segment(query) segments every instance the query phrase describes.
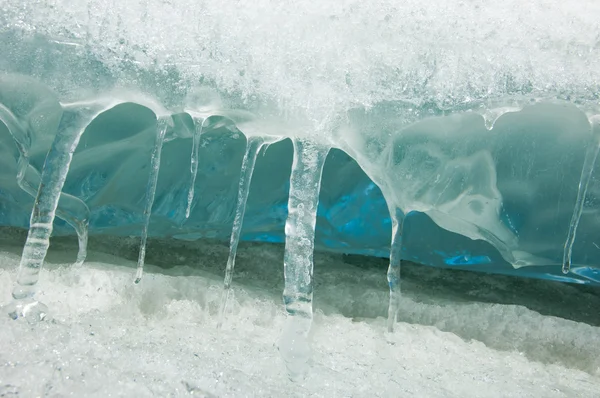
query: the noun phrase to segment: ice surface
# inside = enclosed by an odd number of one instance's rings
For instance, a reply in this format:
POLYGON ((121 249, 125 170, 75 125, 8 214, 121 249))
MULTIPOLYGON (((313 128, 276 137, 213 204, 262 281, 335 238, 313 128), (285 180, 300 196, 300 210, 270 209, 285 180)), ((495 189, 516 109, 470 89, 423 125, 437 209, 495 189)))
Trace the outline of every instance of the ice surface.
POLYGON ((577 229, 583 210, 584 203, 587 197, 587 192, 590 180, 593 172, 600 147, 600 116, 595 116, 590 120, 591 126, 592 141, 586 152, 578 192, 577 198, 573 215, 569 229, 567 240, 565 244, 563 260, 563 273, 568 274, 570 270, 573 244, 575 240, 577 229))
POLYGON ((34 292, 52 235, 78 234, 77 265, 86 259, 88 236, 141 236, 136 282, 141 278, 149 235, 191 242, 202 238, 231 239, 220 313, 226 307, 239 240, 285 243, 283 296, 288 315, 279 347, 292 379, 302 379, 309 361, 309 336, 313 314, 313 248, 336 252, 388 257, 388 330, 392 333, 398 313, 407 318, 400 294, 401 260, 413 260, 422 264, 596 285, 600 283, 600 244, 594 239, 600 223, 597 122, 599 115, 600 45, 597 1, 585 0, 576 9, 563 2, 537 0, 525 5, 513 0, 492 5, 476 0, 425 5, 413 0, 398 5, 387 0, 280 3, 269 1, 220 3, 200 1, 97 0, 69 2, 58 0, 29 3, 10 1, 1 6, 0 25, 0 225, 29 228, 10 313, 36 322, 49 316, 34 292), (257 159, 254 143, 273 142, 266 156, 257 159))
MULTIPOLYGON (((316 247, 348 253, 388 256, 391 235, 388 207, 381 190, 406 218, 402 257, 428 265, 460 267, 494 272, 561 278, 564 248, 576 203, 584 156, 591 143, 590 125, 584 114, 572 105, 540 104, 501 116, 489 132, 477 114, 432 117, 395 132, 393 125, 381 129, 381 139, 353 143, 369 131, 372 120, 389 120, 398 107, 381 105, 363 116, 354 114, 353 127, 337 142, 353 159, 334 148, 326 161, 317 222, 316 247)), ((239 129, 230 118, 211 116, 199 141, 197 192, 189 219, 185 217, 189 192, 190 164, 194 119, 187 113, 173 114, 174 127, 165 140, 149 235, 191 240, 203 237, 229 239, 235 214, 240 168, 244 152, 244 134, 260 137, 261 124, 243 120, 238 122, 239 129)), ((155 135, 152 125, 156 119, 153 105, 143 106, 140 100, 125 101, 100 115, 90 125, 74 155, 63 193, 82 202, 82 210, 72 210, 72 214, 85 220, 85 206, 89 206, 90 234, 139 235, 144 223, 144 200, 151 154, 155 135)), ((289 139, 271 145, 265 155, 258 158, 250 192, 241 240, 283 241, 292 150, 289 139)), ((596 283, 599 277, 595 270, 599 242, 593 238, 600 219, 598 204, 599 188, 596 163, 591 174, 573 249, 572 270, 565 279, 596 283)), ((32 202, 18 185, 19 155, 5 124, 1 124, 2 224, 28 227, 32 202)), ((37 133, 29 156, 31 175, 40 172, 53 135, 37 133)), ((72 229, 57 221, 53 232, 57 234, 71 234, 72 229)), ((72 204, 63 209, 77 209, 72 204)))
MULTIPOLYGON (((227 245, 202 241, 191 243, 149 238, 146 273, 142 284, 132 286, 131 275, 136 266, 139 239, 91 238, 87 266, 74 270, 69 266, 77 250, 76 239, 54 238, 40 282, 40 298, 52 308, 54 321, 32 327, 0 317, 1 393, 17 392, 21 395, 150 396, 303 396, 330 397, 334 396, 515 397, 596 397, 600 382, 598 292, 587 287, 482 274, 424 268, 406 262, 403 266, 402 318, 393 334, 385 336, 388 290, 384 277, 386 260, 315 253, 315 317, 311 333, 314 371, 301 383, 289 383, 275 344, 286 317, 280 302, 283 283, 281 260, 284 251, 281 245, 240 243, 233 300, 221 331, 216 329, 224 268, 229 251, 227 245)), ((0 237, 0 300, 9 300, 25 233, 0 237)))
MULTIPOLYGON (((317 5, 305 0, 285 7, 265 1, 258 4, 217 5, 210 2, 175 2, 131 1, 126 6, 111 0, 67 2, 57 1, 33 5, 10 1, 3 8, 0 69, 33 77, 45 85, 19 84, 18 96, 43 103, 90 101, 115 90, 128 93, 132 101, 102 114, 89 128, 91 138, 74 155, 74 164, 63 193, 90 206, 90 233, 133 235, 143 228, 143 212, 138 204, 148 160, 142 154, 152 141, 147 127, 154 107, 135 100, 140 90, 171 111, 176 125, 165 146, 165 182, 158 181, 156 209, 151 221, 155 235, 191 239, 230 236, 237 194, 235 187, 242 155, 238 134, 295 137, 306 135, 349 154, 358 165, 346 184, 332 172, 333 183, 325 182, 339 196, 320 200, 333 208, 344 203, 365 207, 345 212, 345 219, 334 219, 324 205, 319 219, 331 224, 317 229, 316 246, 351 253, 389 255, 389 219, 379 191, 408 219, 413 211, 426 214, 436 225, 413 233, 429 235, 437 249, 408 247, 406 237, 402 256, 424 263, 595 283, 598 243, 589 238, 598 225, 597 205, 598 184, 592 170, 587 194, 577 199, 584 154, 590 142, 588 118, 598 114, 598 39, 597 2, 585 1, 575 10, 559 2, 507 3, 483 6, 479 1, 445 2, 429 8, 412 1, 400 6, 381 0, 359 3, 338 0, 317 5), (351 221, 367 217, 377 222, 367 239, 351 221), (570 243, 571 217, 582 210, 577 239, 570 243), (557 273, 567 252, 572 252, 572 270, 564 277, 557 273), (190 177, 183 168, 184 155, 192 150, 190 177), (197 171, 202 165, 206 170, 197 182, 197 171), (198 198, 196 186, 207 193, 198 198)), ((292 157, 288 141, 270 158, 272 166, 257 169, 256 185, 269 186, 270 197, 253 205, 250 193, 248 219, 242 239, 281 241, 287 190, 281 188, 292 157)), ((3 184, 3 224, 26 226, 31 202, 7 184, 3 184)), ((42 132, 33 124, 31 171, 39 173, 53 137, 52 122, 42 132)), ((8 164, 3 170, 7 180, 15 173, 8 164)), ((67 233, 59 224, 55 233, 67 233)))

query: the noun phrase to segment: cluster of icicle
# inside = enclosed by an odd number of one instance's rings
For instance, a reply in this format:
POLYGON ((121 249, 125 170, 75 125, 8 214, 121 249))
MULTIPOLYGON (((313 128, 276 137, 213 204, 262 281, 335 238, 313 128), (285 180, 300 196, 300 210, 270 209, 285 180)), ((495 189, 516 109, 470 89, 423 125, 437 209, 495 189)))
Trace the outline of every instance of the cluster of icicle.
MULTIPOLYGON (((85 261, 89 210, 83 201, 62 192, 74 152, 84 131, 95 117, 123 102, 112 99, 108 101, 62 104, 63 115, 40 177, 35 169, 29 165, 28 150, 32 141, 27 128, 5 107, 0 104, 0 120, 7 126, 17 145, 20 153, 17 181, 26 192, 35 197, 27 240, 23 252, 9 313, 14 319, 25 318, 33 322, 44 320, 48 309, 34 298, 35 288, 49 245, 49 241, 55 216, 63 219, 75 228, 79 238, 79 251, 76 264, 81 265, 85 261)), ((283 296, 288 317, 279 346, 291 379, 300 379, 306 373, 310 354, 308 335, 312 324, 313 266, 314 237, 322 171, 330 146, 305 138, 293 138, 294 154, 290 182, 284 263, 285 286, 283 296)), ((221 327, 229 298, 236 254, 255 162, 260 150, 284 137, 253 135, 247 136, 246 150, 243 158, 235 216, 231 236, 229 257, 227 262, 223 293, 217 327, 221 327)), ((144 219, 135 284, 142 279, 147 236, 160 165, 161 151, 165 137, 172 126, 172 119, 168 112, 154 108, 157 116, 155 144, 151 155, 151 171, 147 186, 144 219)), ((387 276, 390 292, 388 319, 388 330, 393 332, 400 301, 400 276, 403 215, 390 199, 392 194, 381 187, 388 202, 392 225, 390 260, 387 276)), ((600 116, 590 118, 593 139, 584 162, 577 201, 564 250, 563 272, 569 272, 572 247, 590 179, 600 144, 600 116)), ((198 166, 198 149, 202 131, 212 114, 189 112, 195 124, 191 157, 191 177, 186 214, 188 218, 193 204, 195 182, 198 166)))

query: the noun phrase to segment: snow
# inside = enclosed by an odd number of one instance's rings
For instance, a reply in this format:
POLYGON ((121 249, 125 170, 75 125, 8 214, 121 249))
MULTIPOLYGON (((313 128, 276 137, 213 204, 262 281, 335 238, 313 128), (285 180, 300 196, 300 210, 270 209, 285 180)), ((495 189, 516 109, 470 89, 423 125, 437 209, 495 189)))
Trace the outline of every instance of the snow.
MULTIPOLYGON (((281 300, 283 246, 241 243, 239 250, 232 299, 222 330, 216 328, 228 247, 220 242, 181 242, 151 239, 148 243, 147 272, 139 285, 133 285, 138 238, 90 238, 89 260, 81 268, 70 267, 77 254, 76 239, 54 237, 36 297, 50 307, 53 319, 34 326, 0 316, 0 396, 122 396, 281 397, 288 396, 339 397, 406 396, 439 397, 597 397, 600 390, 600 294, 595 288, 407 265, 403 271, 403 294, 398 323, 392 335, 386 332, 385 319, 388 293, 385 260, 315 253, 315 317, 311 335, 313 356, 311 372, 303 382, 290 382, 276 346, 286 317, 281 300)), ((10 229, 0 229, 0 303, 8 303, 25 235, 10 229)))

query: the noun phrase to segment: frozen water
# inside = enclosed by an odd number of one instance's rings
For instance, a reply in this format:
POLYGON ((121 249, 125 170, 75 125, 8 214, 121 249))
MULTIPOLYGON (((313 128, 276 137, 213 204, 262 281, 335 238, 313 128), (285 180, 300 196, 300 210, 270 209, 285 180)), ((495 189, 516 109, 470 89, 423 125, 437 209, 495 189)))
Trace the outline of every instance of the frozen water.
MULTIPOLYGON (((391 127, 382 127, 381 139, 353 143, 371 130, 369 119, 386 120, 394 109, 383 105, 363 115, 353 114, 354 128, 341 135, 338 144, 347 154, 334 147, 327 159, 324 170, 315 241, 317 248, 347 253, 389 256, 391 223, 385 198, 405 216, 402 258, 430 265, 597 283, 597 242, 594 237, 600 221, 598 163, 593 165, 575 239, 572 244, 571 273, 562 276, 564 248, 576 204, 586 151, 591 145, 590 124, 584 114, 572 105, 540 104, 502 115, 489 132, 477 114, 432 117, 405 127, 400 135, 391 127)), ((245 136, 259 136, 264 130, 269 138, 286 132, 270 123, 210 116, 198 143, 198 173, 191 215, 186 218, 190 185, 190 150, 195 129, 194 120, 187 112, 172 115, 174 126, 165 139, 149 232, 150 236, 168 236, 188 240, 207 238, 229 239, 236 210, 241 164, 245 149, 245 136)), ((144 203, 154 137, 155 112, 138 99, 110 108, 91 123, 74 155, 63 192, 89 206, 90 235, 139 235, 144 225, 144 203)), ((240 240, 283 242, 292 150, 289 139, 272 144, 264 156, 258 156, 240 240)), ((18 185, 19 155, 4 124, 0 124, 2 179, 0 217, 4 225, 28 227, 32 201, 18 185)), ((30 159, 31 173, 40 172, 53 135, 39 133, 33 141, 30 159)), ((54 234, 71 234, 74 230, 57 220, 54 234)))
POLYGON ((570 270, 571 265, 572 249, 575 239, 578 225, 582 215, 584 203, 586 199, 589 183, 593 172, 600 147, 600 116, 596 116, 590 119, 592 139, 585 155, 583 168, 579 186, 577 198, 573 215, 569 229, 567 240, 565 244, 563 260, 563 273, 568 274, 570 270))
POLYGON ((205 119, 201 119, 194 122, 195 126, 193 133, 192 149, 190 170, 191 172, 190 186, 188 195, 188 199, 186 211, 186 218, 189 218, 191 211, 194 198, 195 190, 195 186, 198 169, 198 153, 199 145, 205 119))
POLYGON ((28 228, 9 314, 34 322, 51 319, 35 290, 52 236, 78 234, 77 265, 86 259, 88 236, 141 236, 136 281, 141 279, 148 237, 170 238, 170 244, 208 238, 231 241, 220 314, 226 308, 239 240, 285 243, 283 296, 288 315, 279 347, 292 379, 301 380, 309 364, 314 282, 312 251, 316 248, 338 253, 388 257, 388 332, 412 315, 400 295, 400 269, 403 259, 429 265, 595 285, 600 284, 600 244, 595 238, 600 222, 597 121, 600 114, 600 69, 599 4, 586 0, 574 8, 564 2, 536 0, 525 5, 515 0, 488 5, 476 0, 425 5, 412 0, 399 5, 387 0, 356 1, 232 2, 131 0, 125 4, 113 0, 18 2, 3 2, 0 20, 0 225, 28 228), (266 156, 256 158, 253 143, 272 142, 266 156))
MULTIPOLYGON (((53 309, 54 321, 32 327, 0 317, 0 374, 2 393, 17 392, 24 396, 42 395, 129 396, 304 396, 327 397, 337 396, 516 397, 596 397, 600 382, 599 295, 588 287, 481 274, 425 268, 406 262, 403 271, 402 317, 393 334, 385 334, 388 292, 384 277, 386 260, 315 253, 315 316, 311 335, 314 369, 303 382, 289 383, 275 343, 286 316, 281 304, 283 246, 279 245, 240 243, 235 281, 235 294, 221 331, 216 329, 224 268, 229 251, 227 245, 202 241, 191 243, 149 238, 146 273, 143 282, 132 289, 131 276, 136 266, 139 239, 91 238, 87 266, 75 270, 69 267, 77 248, 75 239, 54 238, 40 282, 39 297, 53 309)), ((0 262, 0 300, 10 299, 11 280, 15 277, 25 233, 2 230, 0 262)))
MULTIPOLYGON (((317 229, 315 246, 344 252, 389 256, 390 237, 388 207, 399 208, 407 234, 430 236, 431 247, 409 245, 413 238, 404 236, 402 257, 426 264, 597 283, 597 243, 592 236, 598 225, 597 204, 598 182, 592 169, 586 195, 577 200, 585 150, 589 147, 589 119, 598 113, 598 2, 584 0, 576 10, 559 2, 536 1, 525 6, 514 2, 483 6, 479 1, 445 2, 430 8, 411 0, 401 7, 386 0, 325 2, 317 6, 308 0, 284 7, 266 0, 256 4, 219 5, 202 1, 131 1, 126 7, 112 0, 54 1, 34 5, 9 0, 3 8, 0 69, 32 77, 44 84, 20 83, 16 92, 3 83, 3 106, 13 106, 19 95, 28 103, 89 102, 109 93, 127 93, 130 101, 101 114, 89 128, 90 139, 76 153, 63 194, 90 208, 90 234, 136 235, 143 227, 144 212, 139 204, 149 160, 142 155, 154 140, 148 128, 154 108, 131 93, 141 91, 169 109, 176 125, 165 143, 164 182, 158 180, 152 234, 188 239, 229 237, 235 212, 237 175, 243 152, 237 142, 241 135, 298 137, 308 135, 348 154, 358 165, 348 165, 347 183, 338 178, 340 164, 325 165, 325 180, 337 197, 323 198, 319 218, 330 225, 317 229), (191 150, 190 177, 184 168, 184 155, 191 150), (558 274, 569 252, 569 274, 558 274), (410 227, 410 217, 419 218, 420 230, 410 227), (578 219, 577 236, 570 234, 572 220, 578 219), (354 228, 357 219, 369 224, 354 228), (352 211, 340 211, 341 206, 353 206, 352 211), (331 208, 344 217, 334 219, 331 208)), ((271 195, 263 201, 250 193, 244 239, 282 242, 287 178, 292 153, 288 143, 281 143, 264 169, 259 162, 255 182, 271 195)), ((19 114, 19 123, 32 119, 30 160, 33 174, 42 172, 43 160, 53 139, 57 111, 43 106, 19 114)), ((27 227, 31 203, 10 180, 23 169, 7 164, 4 170, 2 224, 27 227)), ((86 216, 64 216, 72 225, 86 216)), ((58 223, 55 234, 71 233, 58 223)), ((2 81, 22 81, 10 74, 2 81)), ((329 156, 345 164, 344 155, 329 156)), ((84 248, 84 226, 78 227, 84 248)), ((9 141, 2 150, 14 152, 9 141)))
POLYGON ((223 296, 221 303, 220 317, 218 327, 222 324, 223 317, 226 309, 229 298, 236 256, 241 234, 246 205, 257 156, 266 143, 263 137, 249 137, 246 144, 246 150, 242 162, 235 216, 233 223, 230 241, 230 250, 225 271, 224 289, 223 296))
POLYGON ((69 169, 73 154, 86 127, 98 114, 104 110, 100 104, 70 104, 65 107, 54 141, 45 161, 37 194, 31 215, 29 232, 21 260, 17 282, 13 291, 13 298, 17 300, 31 299, 35 292, 34 288, 36 283, 48 249, 55 215, 62 189, 69 169))
POLYGON ((282 335, 279 347, 291 378, 295 380, 303 378, 307 372, 310 353, 308 338, 313 318, 313 258, 316 221, 323 167, 330 148, 305 139, 293 140, 294 156, 291 172, 288 207, 288 215, 285 226, 286 238, 284 260, 284 282, 283 299, 288 317, 282 335))
POLYGON ((401 260, 403 225, 403 216, 399 215, 395 207, 390 206, 390 214, 392 225, 392 238, 390 246, 390 260, 388 268, 387 277, 390 290, 390 294, 388 310, 388 323, 387 327, 389 332, 392 332, 396 321, 400 303, 401 285, 401 260))
MULTIPOLYGON (((2 102, 10 103, 14 106, 15 97, 23 97, 20 86, 25 83, 31 86, 35 87, 34 92, 40 90, 44 93, 36 99, 35 96, 10 109, 0 103, 0 121, 5 125, 13 139, 19 153, 18 163, 17 180, 19 187, 33 197, 37 197, 37 189, 40 185, 41 177, 39 172, 29 164, 29 153, 32 143, 31 134, 35 134, 38 129, 52 130, 60 115, 57 102, 52 93, 47 91, 44 87, 30 80, 24 81, 20 79, 10 79, 6 76, 1 76, 0 80, 4 88, 2 102), (44 116, 52 115, 51 119, 42 119, 42 122, 36 122, 35 118, 40 116, 40 108, 46 111, 44 116), (47 112, 48 108, 54 108, 54 112, 47 112)), ((85 261, 88 229, 89 210, 85 203, 76 197, 60 192, 59 205, 56 210, 56 215, 67 222, 76 230, 79 240, 79 251, 77 257, 76 264, 80 265, 85 261)))
POLYGON ((151 169, 146 192, 146 202, 144 210, 144 221, 141 238, 137 269, 134 283, 140 283, 143 273, 143 271, 150 218, 155 197, 157 183, 160 170, 160 164, 162 148, 167 129, 169 125, 169 120, 164 118, 157 119, 155 144, 152 153, 150 165, 151 169))

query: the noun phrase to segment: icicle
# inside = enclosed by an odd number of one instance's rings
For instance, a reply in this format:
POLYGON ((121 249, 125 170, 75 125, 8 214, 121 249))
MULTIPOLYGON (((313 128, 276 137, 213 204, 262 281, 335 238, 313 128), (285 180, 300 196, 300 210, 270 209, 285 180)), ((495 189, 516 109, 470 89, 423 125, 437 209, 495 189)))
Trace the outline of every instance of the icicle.
POLYGON ((81 266, 85 261, 87 257, 88 232, 89 222, 89 217, 83 220, 77 220, 81 222, 75 228, 77 232, 78 238, 78 252, 76 260, 75 266, 81 266))
MULTIPOLYGON (((41 177, 35 168, 29 164, 29 159, 28 155, 31 139, 26 129, 9 110, 0 104, 0 118, 7 127, 16 143, 19 153, 17 180, 18 186, 35 199, 41 181, 41 177)), ((78 236, 79 245, 79 249, 75 265, 82 265, 87 255, 88 225, 90 210, 83 201, 73 196, 63 193, 60 194, 59 206, 56 211, 56 216, 64 220, 75 229, 78 236)))
POLYGON ((565 274, 570 273, 572 250, 575 239, 578 226, 582 213, 588 187, 594 168, 600 147, 600 116, 595 116, 590 119, 592 136, 592 145, 589 146, 586 152, 578 189, 578 193, 571 221, 569 226, 568 235, 564 247, 562 271, 565 274))
POLYGON ((186 211, 186 220, 190 216, 194 195, 195 183, 197 175, 198 165, 198 156, 200 139, 204 125, 204 123, 208 118, 200 118, 198 121, 194 119, 195 125, 195 130, 193 135, 193 139, 191 159, 190 169, 191 171, 191 178, 189 190, 188 195, 188 201, 186 211))
POLYGON ((279 349, 287 367, 289 376, 293 380, 297 380, 303 377, 307 369, 310 352, 308 337, 312 322, 312 302, 313 288, 312 284, 313 264, 313 254, 316 219, 322 171, 329 148, 319 145, 307 140, 298 139, 293 141, 294 147, 294 157, 291 174, 288 207, 288 216, 285 227, 286 238, 284 260, 284 272, 285 286, 283 296, 288 317, 282 333, 279 349))
POLYGON ((149 223, 156 190, 160 165, 161 152, 166 132, 169 126, 169 118, 158 118, 157 121, 155 145, 152 153, 150 173, 146 193, 146 205, 144 211, 144 225, 142 230, 139 254, 136 274, 134 283, 138 284, 142 280, 144 264, 149 223))
POLYGON ((86 127, 103 109, 98 104, 75 104, 65 107, 59 128, 45 162, 38 191, 31 216, 30 227, 21 260, 16 284, 13 291, 14 301, 9 311, 9 315, 14 319, 24 317, 31 322, 36 322, 45 319, 47 312, 47 307, 34 299, 35 288, 49 245, 49 240, 52 230, 59 199, 68 173, 73 154, 86 127))
POLYGON ((242 162, 237 201, 235 214, 230 241, 230 250, 225 272, 224 289, 221 300, 219 318, 217 328, 221 327, 224 317, 225 310, 229 300, 231 284, 234 270, 235 260, 243 222, 249 190, 257 156, 265 142, 264 137, 249 137, 247 140, 246 150, 242 162))
POLYGON ((388 332, 393 332, 394 326, 399 308, 401 295, 401 255, 404 215, 400 214, 398 209, 393 205, 389 205, 389 210, 392 223, 392 236, 390 250, 390 259, 387 276, 390 291, 387 326, 388 332))
POLYGON ((388 206, 392 226, 389 263, 387 274, 387 278, 390 291, 388 310, 387 328, 390 333, 393 331, 400 305, 401 291, 401 256, 404 220, 404 215, 395 204, 393 191, 388 188, 389 184, 381 183, 380 188, 388 206))
MULTIPOLYGON (((56 210, 56 217, 64 220, 75 229, 78 237, 78 244, 79 248, 76 261, 74 265, 79 266, 85 262, 87 255, 88 228, 90 211, 86 203, 74 196, 61 192, 58 206, 56 210)), ((20 187, 26 192, 35 198, 36 194, 35 187, 39 187, 41 178, 37 172, 32 166, 28 164, 28 159, 24 157, 20 157, 18 167, 19 171, 17 177, 17 181, 20 187)))

